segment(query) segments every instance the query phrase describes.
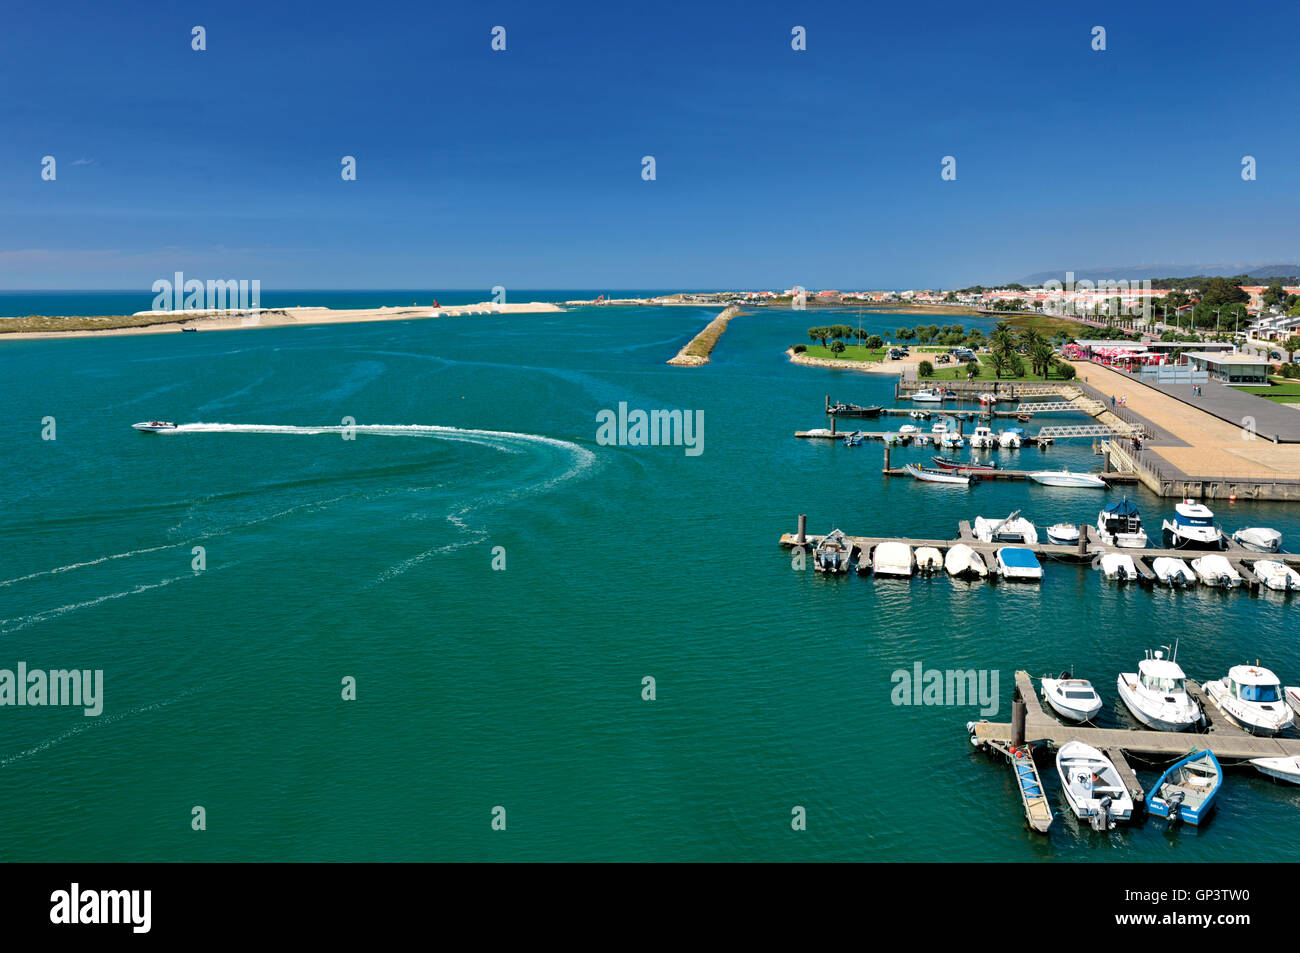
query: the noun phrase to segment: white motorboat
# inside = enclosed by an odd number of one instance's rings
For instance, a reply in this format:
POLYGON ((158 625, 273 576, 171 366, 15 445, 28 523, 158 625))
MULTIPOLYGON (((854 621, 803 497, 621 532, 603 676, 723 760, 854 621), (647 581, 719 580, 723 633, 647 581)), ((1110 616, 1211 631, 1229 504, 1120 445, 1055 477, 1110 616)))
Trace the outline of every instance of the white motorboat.
POLYGON ((989 406, 996 405, 998 401, 998 397, 991 393, 985 393, 978 394, 978 399, 980 404, 989 406))
POLYGON ((1206 682, 1204 688, 1211 701, 1233 722, 1253 735, 1270 736, 1275 735, 1293 723, 1293 715, 1284 698, 1280 680, 1270 670, 1257 666, 1238 665, 1231 667, 1227 676, 1222 679, 1206 682))
POLYGON ((918 446, 929 446, 931 442, 931 436, 928 434, 923 432, 914 434, 913 433, 912 440, 913 445, 918 446))
POLYGON ((1208 586, 1220 588, 1236 588, 1241 586, 1243 581, 1241 576, 1231 565, 1226 557, 1219 555, 1207 555, 1191 560, 1191 566, 1202 582, 1208 586))
POLYGON ((1159 557, 1152 561, 1152 568, 1157 578, 1162 584, 1175 588, 1191 587, 1197 585, 1197 578, 1193 570, 1181 559, 1170 557, 1159 557))
POLYGON ((957 449, 965 446, 965 439, 960 433, 949 431, 943 434, 940 441, 942 449, 957 449))
POLYGON ((1105 578, 1121 582, 1139 579, 1138 572, 1131 556, 1119 553, 1105 553, 1100 557, 1099 567, 1105 578))
POLYGON ((999 446, 1003 449, 1018 449, 1022 446, 1023 440, 1023 428, 1008 428, 999 435, 999 446))
POLYGON ((1033 523, 1019 515, 1018 509, 1003 520, 990 520, 983 517, 975 517, 973 530, 977 539, 986 543, 1019 543, 1032 546, 1038 543, 1038 533, 1033 523))
POLYGON ((1094 474, 1073 472, 1067 469, 1055 471, 1032 471, 1028 473, 1028 479, 1043 485, 1061 487, 1088 488, 1098 488, 1105 489, 1107 485, 1104 480, 1094 474))
POLYGON ((818 572, 834 574, 842 574, 848 571, 854 545, 840 529, 834 529, 820 540, 814 548, 814 569, 818 572))
POLYGON ((929 389, 921 389, 912 394, 910 399, 914 402, 942 402, 943 398, 941 393, 933 391, 929 389))
POLYGON ((136 423, 132 425, 133 429, 144 432, 159 432, 171 430, 175 430, 177 425, 173 422, 154 420, 152 421, 136 423))
POLYGON ((1041 581, 1043 574, 1041 566, 1032 550, 1022 547, 1007 546, 996 550, 996 559, 999 570, 1004 579, 1012 581, 1041 581))
POLYGON ((950 547, 945 557, 945 569, 949 575, 960 578, 984 578, 988 576, 988 569, 981 555, 967 544, 957 543, 950 547))
POLYGON ((1077 818, 1088 821, 1093 830, 1108 831, 1115 827, 1117 821, 1128 820, 1132 815, 1134 806, 1132 798, 1126 788, 1114 763, 1100 751, 1081 742, 1071 741, 1061 746, 1057 754, 1057 767, 1066 799, 1077 818))
POLYGON ((1103 706, 1102 698, 1087 679, 1073 678, 1069 672, 1065 672, 1058 678, 1042 677, 1042 696, 1049 706, 1065 719, 1076 722, 1087 722, 1098 714, 1103 706))
POLYGON ((910 418, 918 420, 925 420, 929 419, 930 415, 929 411, 915 410, 911 410, 908 415, 910 418))
POLYGON ((1071 524, 1059 523, 1048 526, 1046 533, 1049 542, 1058 545, 1077 545, 1080 536, 1078 527, 1071 524))
POLYGON ((1287 591, 1300 590, 1300 574, 1280 561, 1274 560, 1257 560, 1253 566, 1253 570, 1267 588, 1274 590, 1287 591))
POLYGON ((1261 552, 1274 553, 1278 552, 1281 546, 1282 534, 1278 531, 1270 528, 1260 527, 1249 527, 1240 529, 1233 533, 1232 539, 1246 548, 1261 552))
POLYGON ((1099 513, 1097 523, 1098 532, 1102 542, 1107 545, 1122 548, 1146 548, 1148 537, 1142 526, 1140 514, 1136 506, 1125 497, 1119 502, 1106 505, 1099 513))
POLYGON ((997 446, 997 437, 994 433, 991 428, 985 425, 979 425, 975 429, 970 438, 970 446, 974 449, 988 449, 997 446))
POLYGON ((1164 539, 1167 546, 1176 548, 1207 549, 1214 550, 1223 548, 1224 538, 1222 531, 1215 522, 1213 512, 1207 507, 1189 499, 1175 505, 1175 516, 1173 520, 1165 519, 1162 525, 1164 539))
POLYGON ((913 574, 914 562, 910 545, 898 542, 886 542, 875 545, 872 562, 876 576, 909 577, 913 574))
POLYGON ((1261 773, 1279 780, 1295 784, 1300 784, 1300 756, 1292 756, 1290 757, 1267 757, 1250 759, 1250 763, 1261 773))
POLYGON ((1170 731, 1187 730, 1202 720, 1203 716, 1199 706, 1186 692, 1186 677, 1180 666, 1173 660, 1164 658, 1164 651, 1147 652, 1147 658, 1140 662, 1137 673, 1121 673, 1118 678, 1118 691, 1127 708, 1142 723, 1157 730, 1170 731))
POLYGON ((916 434, 921 432, 921 428, 918 426, 910 424, 906 424, 899 427, 899 433, 908 434, 916 434))
POLYGON ((944 558, 941 552, 937 548, 925 546, 915 548, 915 566, 918 573, 929 575, 942 570, 944 565, 944 558))
POLYGON ((910 463, 905 465, 904 470, 918 480, 925 482, 969 486, 972 478, 967 474, 927 468, 910 463))

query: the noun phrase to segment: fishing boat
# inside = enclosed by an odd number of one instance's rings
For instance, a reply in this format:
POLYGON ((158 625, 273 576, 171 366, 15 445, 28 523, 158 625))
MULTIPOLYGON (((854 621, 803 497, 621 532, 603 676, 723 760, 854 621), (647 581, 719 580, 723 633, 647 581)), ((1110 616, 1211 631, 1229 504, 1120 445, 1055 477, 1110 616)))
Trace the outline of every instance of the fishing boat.
POLYGON ((944 565, 944 559, 942 554, 937 548, 925 546, 915 548, 915 566, 918 573, 929 575, 942 570, 944 565))
POLYGON ((1105 553, 1100 557, 1099 568, 1105 578, 1121 582, 1138 579, 1139 575, 1132 558, 1126 554, 1112 553, 1105 553))
POLYGON ((1105 489, 1107 485, 1104 480, 1093 474, 1073 472, 1067 469, 1051 471, 1032 471, 1027 474, 1029 479, 1040 484, 1054 487, 1095 488, 1105 489))
POLYGON ((1080 535, 1078 527, 1071 524, 1059 523, 1048 527, 1046 532, 1049 543, 1058 545, 1077 545, 1080 535))
POLYGON ((855 404, 839 402, 828 409, 829 415, 862 418, 871 418, 878 417, 883 411, 883 406, 860 406, 855 404))
POLYGON ((1279 780, 1294 784, 1300 784, 1300 756, 1292 756, 1290 757, 1267 757, 1250 759, 1250 763, 1261 773, 1279 780))
POLYGON ((1136 506, 1125 497, 1119 502, 1106 505, 1099 513, 1097 523, 1098 532, 1102 542, 1107 545, 1123 548, 1146 548, 1148 537, 1142 526, 1140 514, 1136 506))
POLYGON ((1244 547, 1256 551, 1270 553, 1275 553, 1279 551, 1281 545, 1282 535, 1279 531, 1269 528, 1261 527, 1248 527, 1240 529, 1233 533, 1232 539, 1244 547))
POLYGON ((985 425, 978 425, 974 431, 970 438, 970 446, 974 449, 988 449, 997 446, 997 438, 991 428, 985 425))
POLYGON ((1193 570, 1181 559, 1170 557, 1159 557, 1152 561, 1152 568, 1159 582, 1172 588, 1178 588, 1191 587, 1197 585, 1197 578, 1193 570))
POLYGON ((1114 763, 1100 751, 1079 741, 1069 741, 1058 749, 1056 760, 1058 772, 1066 799, 1076 817, 1088 821, 1093 830, 1106 831, 1114 829, 1116 822, 1130 819, 1134 806, 1132 798, 1126 788, 1114 763))
POLYGON ((1000 548, 996 552, 996 558, 999 570, 1004 579, 1015 581, 1041 581, 1043 575, 1042 568, 1032 550, 1027 548, 1009 546, 1000 548))
POLYGON ((820 540, 814 548, 814 569, 818 572, 834 574, 842 574, 848 571, 854 545, 840 529, 834 529, 820 540))
POLYGON ((1175 516, 1173 520, 1165 519, 1162 525, 1164 540, 1167 546, 1175 548, 1203 549, 1216 550, 1224 548, 1224 535, 1214 520, 1214 513, 1207 507, 1188 499, 1175 505, 1175 516))
POLYGON ((1147 810, 1151 815, 1198 825, 1212 810, 1223 781, 1222 768, 1211 750, 1203 750, 1192 754, 1172 766, 1162 774, 1147 799, 1147 810))
POLYGON ((153 420, 152 421, 136 423, 132 425, 133 429, 143 432, 160 432, 177 429, 175 422, 153 420))
POLYGON ((984 578, 988 576, 988 569, 981 554, 965 543, 956 543, 950 547, 945 557, 944 564, 945 569, 948 574, 957 578, 984 578))
POLYGON ((974 521, 973 530, 977 539, 986 543, 1019 543, 1032 546, 1038 544, 1038 535, 1033 523, 1019 515, 1021 511, 1017 510, 1002 520, 991 520, 977 516, 974 521))
POLYGON ((1226 678, 1205 682, 1204 688, 1208 696, 1229 720, 1253 735, 1270 736, 1277 734, 1293 723, 1293 715, 1284 698, 1280 680, 1268 669, 1258 666, 1237 665, 1230 668, 1226 678))
POLYGON ((1067 670, 1058 678, 1041 678, 1042 696, 1049 706, 1065 719, 1075 722, 1087 722, 1099 713, 1103 705, 1101 697, 1088 680, 1073 677, 1067 670))
POLYGON ((948 471, 930 469, 909 463, 904 466, 905 471, 919 481, 946 484, 969 486, 971 481, 971 476, 948 471))
POLYGON ((999 435, 999 446, 1003 449, 1019 449, 1022 445, 1024 432, 1023 428, 1008 428, 999 435))
POLYGON ((1276 560, 1257 560, 1253 566, 1254 573, 1266 587, 1273 590, 1286 591, 1300 590, 1300 574, 1283 563, 1276 560))
POLYGON ((910 577, 913 573, 914 563, 912 550, 909 545, 898 542, 884 542, 876 545, 873 555, 873 568, 876 576, 910 577))
POLYGON ((913 402, 940 402, 944 399, 941 394, 928 389, 923 389, 915 392, 910 398, 913 402))
POLYGON ((1161 731, 1183 731, 1202 721, 1203 715, 1199 706, 1186 691, 1186 676, 1174 659, 1165 659, 1163 650, 1147 651, 1147 658, 1140 662, 1137 673, 1120 673, 1117 684, 1120 697, 1134 717, 1147 726, 1161 731))
POLYGON ((866 440, 866 432, 862 431, 856 431, 845 435, 843 442, 845 446, 859 446, 866 440))
POLYGON ((966 463, 944 456, 932 456, 931 459, 939 469, 952 470, 979 471, 992 471, 999 467, 995 462, 985 463, 973 461, 966 463))
POLYGON ((1209 586, 1219 588, 1236 588, 1241 586, 1243 581, 1241 576, 1232 566, 1226 557, 1219 555, 1209 555, 1191 560, 1191 565, 1201 582, 1209 586))

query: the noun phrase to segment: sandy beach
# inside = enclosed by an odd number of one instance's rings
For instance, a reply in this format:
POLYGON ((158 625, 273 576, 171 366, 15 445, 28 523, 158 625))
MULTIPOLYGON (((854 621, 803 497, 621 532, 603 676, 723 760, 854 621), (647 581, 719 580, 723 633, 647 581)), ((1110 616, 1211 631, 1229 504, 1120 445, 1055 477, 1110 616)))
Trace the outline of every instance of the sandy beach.
POLYGON ((204 332, 288 326, 409 320, 477 315, 551 313, 564 311, 564 307, 548 302, 504 303, 483 302, 477 304, 441 307, 436 309, 426 306, 386 307, 375 309, 338 310, 314 307, 296 307, 281 309, 219 314, 200 312, 193 317, 138 326, 60 331, 55 330, 0 333, 0 341, 26 339, 65 338, 171 333, 179 333, 186 328, 204 332))

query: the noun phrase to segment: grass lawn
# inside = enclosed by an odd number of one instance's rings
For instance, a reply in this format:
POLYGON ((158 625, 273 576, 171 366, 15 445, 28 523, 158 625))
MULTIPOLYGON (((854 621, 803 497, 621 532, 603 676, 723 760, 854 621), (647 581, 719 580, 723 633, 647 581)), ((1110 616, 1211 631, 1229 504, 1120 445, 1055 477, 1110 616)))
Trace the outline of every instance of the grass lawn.
POLYGON ((1276 402, 1293 403, 1300 403, 1300 380, 1273 377, 1274 385, 1269 387, 1240 387, 1239 390, 1265 397, 1276 402))
POLYGON ((822 347, 821 345, 809 344, 805 353, 810 357, 826 359, 835 359, 878 362, 884 360, 888 348, 869 349, 859 345, 846 345, 845 350, 839 355, 834 354, 828 347, 822 347))
POLYGON ((142 316, 127 315, 107 316, 49 316, 31 315, 23 317, 0 319, 0 333, 100 330, 130 327, 140 327, 165 323, 175 323, 182 319, 150 313, 142 316))
POLYGON ((1096 334, 1098 328, 1066 318, 1035 313, 1015 316, 1007 319, 1011 326, 1018 329, 1035 328, 1049 338, 1062 331, 1077 337, 1088 338, 1096 334))
MULTIPOLYGON (((980 382, 1015 381, 1037 382, 1041 381, 1058 382, 1065 382, 1063 378, 1057 376, 1047 377, 1027 371, 1022 376, 1015 376, 1005 375, 1000 379, 995 376, 990 366, 986 365, 982 369, 981 374, 974 379, 980 382)), ((958 367, 950 367, 936 366, 934 374, 920 379, 941 381, 956 380, 963 381, 967 379, 967 368, 963 365, 958 367)))

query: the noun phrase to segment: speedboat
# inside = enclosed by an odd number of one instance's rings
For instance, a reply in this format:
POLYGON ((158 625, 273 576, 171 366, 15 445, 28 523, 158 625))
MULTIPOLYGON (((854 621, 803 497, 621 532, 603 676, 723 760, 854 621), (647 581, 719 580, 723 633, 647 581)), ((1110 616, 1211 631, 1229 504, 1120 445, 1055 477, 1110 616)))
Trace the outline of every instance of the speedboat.
POLYGON ((915 566, 918 573, 930 575, 943 569, 944 559, 942 554, 937 548, 925 546, 915 548, 915 566))
POLYGON ((941 394, 928 389, 921 389, 912 394, 910 399, 915 402, 940 402, 944 399, 941 394))
POLYGON ((1107 484, 1101 478, 1093 474, 1073 472, 1067 469, 1055 471, 1033 471, 1027 474, 1029 479, 1043 485, 1059 487, 1081 487, 1106 489, 1107 484))
POLYGON ((901 425, 898 432, 908 434, 916 434, 921 432, 921 427, 911 424, 901 425))
POLYGON ((1007 546, 996 550, 996 557, 998 567, 1004 579, 1015 581, 1041 581, 1043 575, 1042 568, 1032 550, 1027 548, 1007 546))
POLYGON ((159 432, 177 429, 174 422, 154 420, 152 421, 136 423, 132 425, 134 429, 144 432, 159 432))
POLYGON ((909 545, 898 542, 887 542, 876 545, 873 555, 873 568, 876 576, 910 577, 913 573, 914 564, 912 550, 909 545))
POLYGON ((1136 506, 1125 497, 1119 502, 1106 505, 1099 513, 1097 523, 1098 533, 1104 544, 1121 548, 1146 548, 1148 537, 1142 526, 1140 515, 1136 506))
POLYGON ((1032 546, 1038 543, 1038 533, 1033 523, 1019 515, 1018 509, 1002 520, 990 520, 983 517, 975 517, 973 530, 977 539, 986 543, 1019 543, 1032 546))
POLYGON ((944 564, 947 573, 957 578, 984 578, 988 576, 988 569, 981 554, 965 543, 956 543, 950 547, 945 557, 944 564))
POLYGON ((1170 557, 1158 557, 1152 561, 1152 568, 1158 580, 1163 584, 1175 588, 1190 587, 1197 585, 1197 577, 1191 568, 1181 559, 1170 557))
POLYGON ((1211 587, 1226 588, 1236 588, 1241 586, 1243 581, 1241 576, 1232 566, 1225 556, 1218 555, 1209 555, 1191 560, 1191 566, 1203 583, 1211 587))
POLYGON ((1187 499, 1175 506, 1175 518, 1171 520, 1167 519, 1163 521, 1163 534, 1166 545, 1176 548, 1208 549, 1213 550, 1222 549, 1224 545, 1224 537, 1222 531, 1214 521, 1214 513, 1207 507, 1187 499))
POLYGON ((1063 672, 1059 678, 1042 677, 1042 696, 1051 708, 1064 718, 1076 722, 1086 722, 1098 714, 1103 706, 1102 698, 1088 680, 1073 678, 1069 672, 1063 672))
POLYGON ((1283 535, 1278 531, 1270 528, 1258 527, 1247 527, 1233 533, 1232 539, 1246 548, 1262 552, 1275 553, 1279 551, 1283 535))
POLYGON ((834 574, 844 573, 848 570, 854 545, 840 529, 834 529, 817 543, 814 549, 814 569, 818 572, 834 574))
POLYGON ((985 425, 978 425, 970 438, 970 446, 975 449, 988 449, 997 446, 997 438, 991 428, 985 425))
POLYGON ((999 446, 1003 449, 1017 449, 1022 447, 1024 428, 1008 428, 999 435, 999 446))
POLYGON ((965 446, 965 438, 959 433, 951 431, 943 432, 940 442, 943 449, 957 449, 965 446))
POLYGON ((983 471, 992 471, 998 468, 996 462, 977 462, 973 461, 966 463, 944 456, 932 456, 931 459, 938 468, 948 470, 983 471))
POLYGON ((1187 693, 1185 673, 1175 661, 1164 658, 1164 651, 1147 652, 1147 658, 1140 662, 1137 673, 1121 673, 1118 678, 1118 691, 1127 708, 1140 722, 1154 729, 1166 731, 1183 731, 1202 721, 1203 715, 1199 706, 1187 693))
POLYGON ((978 395, 979 403, 983 405, 995 405, 998 401, 998 397, 991 393, 986 392, 978 395))
POLYGON ((1132 798, 1125 786, 1114 763, 1100 751, 1079 741, 1070 741, 1057 751, 1057 769, 1067 801, 1076 817, 1088 821, 1093 830, 1108 831, 1114 828, 1117 821, 1130 819, 1134 806, 1132 798))
POLYGON ((1080 536, 1078 527, 1071 524, 1060 523, 1049 526, 1046 531, 1048 542, 1059 545, 1077 545, 1080 536))
POLYGON ((866 438, 866 432, 862 431, 856 431, 845 435, 843 442, 845 446, 857 446, 862 444, 866 438))
POLYGON ((1280 681, 1270 670, 1257 666, 1238 665, 1231 668, 1226 678, 1205 682, 1204 689, 1215 705, 1234 723, 1254 735, 1270 736, 1278 733, 1293 723, 1293 715, 1284 698, 1280 681))
POLYGON ((909 463, 904 466, 905 471, 918 480, 926 482, 970 486, 971 476, 964 474, 960 474, 956 472, 930 469, 909 463))
POLYGON ((929 434, 922 432, 920 433, 912 434, 912 443, 916 446, 928 446, 931 442, 931 438, 929 434))
POLYGON ((1293 756, 1289 757, 1266 757, 1250 759, 1250 763, 1262 774, 1293 784, 1300 784, 1300 756, 1293 756))
POLYGON ((1173 765, 1160 777, 1147 799, 1147 809, 1151 815, 1198 825, 1211 811, 1223 780, 1222 768, 1211 750, 1196 752, 1173 765))
POLYGON ((1118 553, 1105 553, 1100 558, 1099 567, 1105 578, 1123 582, 1139 578, 1138 572, 1131 556, 1118 553))
POLYGON ((1253 566, 1253 571, 1268 589, 1285 591, 1300 590, 1300 574, 1280 561, 1274 560, 1257 560, 1253 566))

